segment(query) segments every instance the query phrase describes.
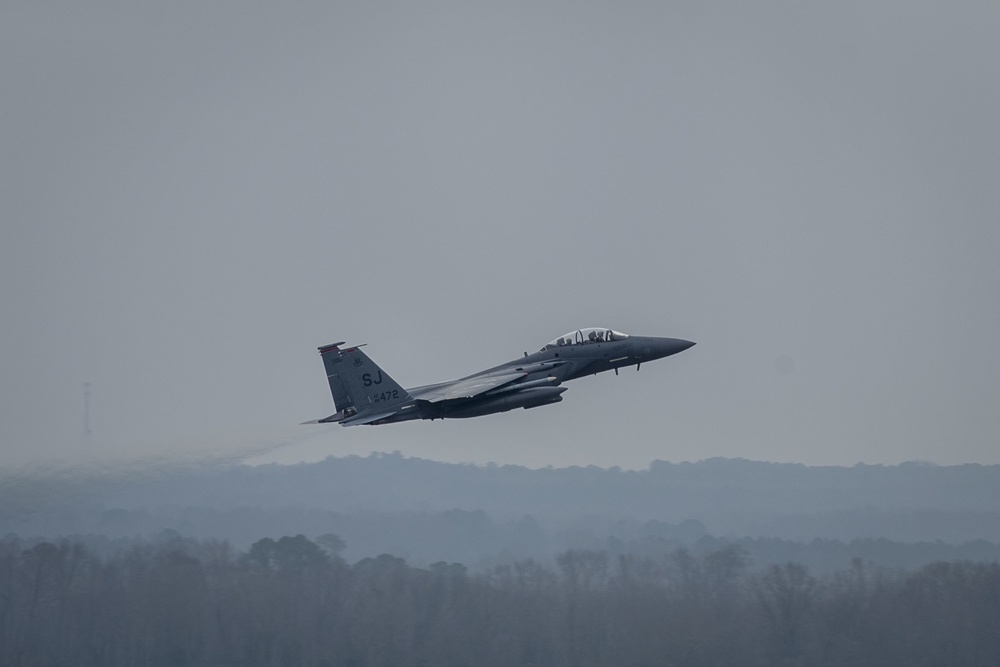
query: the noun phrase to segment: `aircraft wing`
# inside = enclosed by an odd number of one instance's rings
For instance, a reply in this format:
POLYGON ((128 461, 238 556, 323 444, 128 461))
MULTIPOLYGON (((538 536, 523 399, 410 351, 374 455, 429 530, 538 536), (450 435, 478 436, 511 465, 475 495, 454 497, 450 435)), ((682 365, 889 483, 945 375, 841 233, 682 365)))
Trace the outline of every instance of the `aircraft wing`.
POLYGON ((526 376, 526 371, 506 371, 496 374, 475 376, 441 384, 410 390, 411 395, 415 398, 433 403, 454 399, 471 398, 526 376))

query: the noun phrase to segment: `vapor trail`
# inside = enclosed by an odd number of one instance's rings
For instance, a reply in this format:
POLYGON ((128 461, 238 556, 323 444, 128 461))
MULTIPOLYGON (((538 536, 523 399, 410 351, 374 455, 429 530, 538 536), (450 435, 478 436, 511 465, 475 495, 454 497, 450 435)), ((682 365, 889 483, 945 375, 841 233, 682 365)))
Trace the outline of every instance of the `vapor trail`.
POLYGON ((154 482, 165 476, 193 470, 202 470, 237 465, 250 458, 263 455, 285 447, 296 445, 318 434, 314 431, 288 428, 283 430, 236 439, 232 436, 210 437, 179 444, 122 448, 103 447, 75 456, 23 462, 19 465, 5 466, 0 472, 0 519, 15 519, 45 510, 76 505, 126 485, 154 482))

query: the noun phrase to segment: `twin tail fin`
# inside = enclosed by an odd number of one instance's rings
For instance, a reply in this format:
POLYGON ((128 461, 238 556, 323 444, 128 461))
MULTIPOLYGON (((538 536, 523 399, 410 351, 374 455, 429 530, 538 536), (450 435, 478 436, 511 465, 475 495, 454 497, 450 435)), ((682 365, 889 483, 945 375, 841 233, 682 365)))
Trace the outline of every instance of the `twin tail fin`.
POLYGON ((345 425, 368 423, 395 413, 402 405, 414 402, 409 393, 368 357, 358 346, 342 349, 343 341, 318 348, 324 363, 331 392, 337 413, 319 422, 339 422, 345 425))

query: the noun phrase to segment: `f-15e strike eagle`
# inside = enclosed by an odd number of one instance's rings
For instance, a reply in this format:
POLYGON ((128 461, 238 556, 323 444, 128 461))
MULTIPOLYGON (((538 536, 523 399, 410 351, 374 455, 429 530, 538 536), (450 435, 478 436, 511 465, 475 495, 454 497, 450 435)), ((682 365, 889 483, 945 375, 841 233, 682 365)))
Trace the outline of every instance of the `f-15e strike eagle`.
POLYGON ((696 344, 683 339, 633 336, 611 329, 594 327, 577 330, 554 339, 534 354, 458 379, 404 390, 357 346, 344 348, 340 342, 318 348, 323 360, 337 413, 309 423, 338 423, 343 426, 384 424, 417 419, 468 418, 523 408, 527 409, 561 401, 565 389, 560 383, 584 376, 632 365, 637 369, 643 363, 678 353, 696 344))

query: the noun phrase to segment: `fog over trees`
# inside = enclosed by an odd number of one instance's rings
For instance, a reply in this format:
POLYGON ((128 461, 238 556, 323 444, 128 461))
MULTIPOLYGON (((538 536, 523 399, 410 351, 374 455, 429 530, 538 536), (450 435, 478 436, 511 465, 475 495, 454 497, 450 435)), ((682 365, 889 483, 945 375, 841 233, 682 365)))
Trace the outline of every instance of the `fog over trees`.
POLYGON ((1000 665, 1000 465, 940 467, 918 464, 824 468, 718 459, 692 463, 655 462, 646 470, 454 465, 382 454, 290 466, 133 470, 125 474, 7 474, 0 482, 0 624, 0 664, 6 665, 859 665, 1000 665))
POLYGON ((82 536, 90 547, 102 553, 116 540, 155 537, 166 530, 185 537, 226 540, 241 550, 265 536, 337 534, 347 542, 343 555, 348 561, 390 552, 422 567, 437 561, 461 562, 474 570, 525 557, 551 563, 556 554, 569 549, 604 550, 612 554, 656 555, 680 547, 706 552, 736 541, 750 554, 754 568, 796 560, 819 572, 843 569, 856 557, 882 565, 913 568, 937 560, 1000 558, 999 466, 974 465, 939 467, 913 463, 896 466, 813 467, 724 459, 687 463, 654 462, 642 471, 584 467, 533 469, 516 466, 454 465, 385 453, 366 457, 329 458, 314 464, 132 470, 118 474, 9 476, 0 482, 0 535, 11 533, 24 537, 82 536))

